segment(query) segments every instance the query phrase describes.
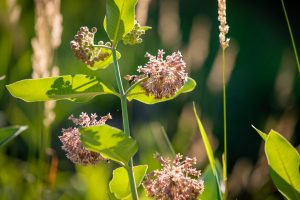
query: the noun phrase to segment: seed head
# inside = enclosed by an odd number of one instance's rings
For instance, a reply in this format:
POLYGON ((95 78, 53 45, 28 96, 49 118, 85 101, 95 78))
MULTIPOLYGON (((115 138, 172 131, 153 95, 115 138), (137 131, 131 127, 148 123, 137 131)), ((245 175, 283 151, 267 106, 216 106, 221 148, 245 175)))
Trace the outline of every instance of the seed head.
MULTIPOLYGON (((89 27, 81 27, 80 29, 74 37, 74 38, 75 39, 70 42, 71 48, 75 56, 86 64, 90 66, 92 66, 97 62, 101 60, 103 61, 106 57, 110 56, 110 54, 106 52, 102 52, 101 49, 103 48, 94 45, 94 36, 97 31, 97 30, 94 26, 91 30, 91 33, 88 28, 89 27)), ((109 43, 104 44, 109 47, 112 45, 109 43)), ((104 43, 101 41, 97 43, 104 43)))
POLYGON ((145 57, 150 58, 148 62, 145 67, 139 66, 137 71, 144 74, 140 76, 148 76, 149 78, 145 80, 142 84, 142 86, 145 90, 147 95, 151 94, 157 99, 167 98, 175 95, 178 90, 182 87, 187 80, 187 74, 185 71, 186 65, 180 52, 174 52, 170 55, 166 57, 166 60, 163 59, 163 55, 166 53, 162 50, 158 50, 158 56, 156 57, 148 53, 146 53, 145 57))
POLYGON ((221 45, 223 49, 227 48, 229 45, 230 38, 226 38, 226 34, 227 34, 229 30, 229 26, 227 25, 226 16, 226 0, 218 0, 218 21, 220 22, 219 29, 220 33, 219 36, 219 40, 221 45))
POLYGON ((192 166, 196 164, 196 159, 186 157, 183 161, 183 155, 177 154, 175 160, 166 159, 162 157, 158 154, 154 155, 161 164, 163 168, 161 170, 157 170, 147 175, 146 180, 143 185, 147 192, 150 197, 153 197, 158 200, 195 200, 203 192, 204 188, 204 182, 199 178, 201 174, 197 169, 192 166))
MULTIPOLYGON (((82 144, 80 140, 80 133, 78 128, 76 127, 71 127, 67 129, 62 129, 62 131, 63 135, 59 136, 59 138, 63 144, 62 149, 67 152, 66 155, 73 163, 83 165, 93 165, 97 164, 100 160, 105 160, 100 154, 87 150, 82 144)), ((72 114, 69 118, 74 124, 79 126, 82 127, 86 127, 100 125, 105 124, 105 123, 108 119, 112 119, 111 115, 109 114, 100 118, 100 120, 97 120, 97 115, 92 113, 90 118, 86 113, 82 113, 79 117, 80 118, 75 118, 72 114)))

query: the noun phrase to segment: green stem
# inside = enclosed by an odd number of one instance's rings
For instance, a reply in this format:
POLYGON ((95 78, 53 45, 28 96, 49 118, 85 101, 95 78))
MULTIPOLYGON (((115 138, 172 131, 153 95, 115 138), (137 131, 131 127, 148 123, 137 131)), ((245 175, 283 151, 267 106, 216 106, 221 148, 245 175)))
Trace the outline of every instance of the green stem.
POLYGON ((149 77, 144 77, 146 78, 142 78, 137 81, 129 87, 125 93, 125 96, 127 96, 130 91, 137 85, 147 79, 149 77))
MULTIPOLYGON (((112 54, 113 58, 114 66, 115 77, 117 82, 119 92, 121 96, 121 102, 122 116, 124 133, 130 137, 130 131, 128 115, 127 106, 127 101, 126 97, 122 83, 121 76, 118 63, 116 53, 116 49, 114 45, 111 50, 112 50, 112 54)), ((133 170, 133 159, 131 158, 128 164, 129 168, 127 168, 131 190, 133 200, 138 200, 138 195, 135 180, 133 170)))
POLYGON ((173 157, 174 159, 176 156, 176 154, 174 149, 172 145, 170 140, 169 139, 165 130, 163 126, 161 126, 161 128, 164 138, 166 142, 173 157))
POLYGON ((227 198, 227 119, 226 114, 227 116, 226 105, 226 76, 225 57, 225 48, 222 48, 222 68, 223 74, 222 72, 223 86, 223 120, 224 126, 223 124, 224 132, 224 148, 223 167, 223 176, 225 187, 224 199, 226 200, 227 198))
POLYGON ((292 43, 295 56, 296 60, 299 73, 300 73, 300 65, 297 51, 296 46, 293 35, 292 31, 288 17, 284 3, 284 2, 285 1, 281 0, 282 5, 286 21, 288 26, 289 32, 291 39, 292 43))

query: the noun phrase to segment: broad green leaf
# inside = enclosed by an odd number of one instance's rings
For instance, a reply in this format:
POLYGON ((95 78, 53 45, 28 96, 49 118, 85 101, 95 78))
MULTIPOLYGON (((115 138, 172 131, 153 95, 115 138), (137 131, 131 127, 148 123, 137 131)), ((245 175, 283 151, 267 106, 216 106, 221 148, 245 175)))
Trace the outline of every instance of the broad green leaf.
POLYGON ((112 94, 117 95, 113 88, 106 85, 98 79, 96 77, 84 75, 65 75, 67 76, 62 76, 46 78, 36 79, 27 79, 16 82, 6 86, 13 97, 19 98, 27 102, 32 102, 54 100, 58 100, 65 99, 73 101, 87 101, 98 95, 107 94, 112 94))
POLYGON ((8 127, 0 128, 0 147, 5 145, 7 143, 13 139, 28 128, 27 126, 11 126, 13 127, 8 127))
POLYGON ((206 132, 197 114, 196 107, 195 108, 195 103, 193 102, 194 115, 195 115, 199 130, 200 133, 204 144, 209 161, 211 167, 213 171, 214 175, 216 175, 216 170, 214 156, 212 148, 210 143, 206 132))
MULTIPOLYGON (((92 70, 104 69, 108 67, 112 62, 113 64, 113 59, 111 50, 110 49, 102 48, 101 49, 101 54, 105 54, 109 55, 105 57, 104 60, 101 60, 95 63, 93 66, 87 65, 88 68, 92 70)), ((117 53, 116 51, 117 59, 120 59, 121 58, 121 54, 117 51, 117 53)))
POLYGON ((268 135, 258 129, 252 125, 252 126, 262 138, 265 142, 266 140, 268 136, 268 135))
POLYGON ((184 84, 182 88, 178 90, 176 94, 173 96, 168 98, 156 99, 155 99, 154 95, 150 95, 152 94, 147 95, 144 89, 142 88, 141 83, 140 83, 136 85, 131 89, 127 95, 127 99, 130 101, 134 99, 143 103, 148 104, 153 104, 166 101, 171 100, 175 98, 182 93, 186 93, 191 91, 195 89, 196 83, 192 78, 188 78, 187 82, 184 84))
POLYGON ((106 3, 106 16, 104 20, 104 27, 109 37, 113 43, 114 44, 116 44, 120 39, 121 41, 122 37, 133 29, 135 17, 135 6, 137 2, 137 0, 107 0, 106 3))
POLYGON ((136 141, 123 133, 120 129, 115 128, 108 125, 102 125, 98 126, 93 126, 84 128, 80 128, 81 138, 82 143, 88 150, 100 153, 104 158, 112 160, 126 167, 128 162, 133 155, 137 152, 138 148, 136 141))
MULTIPOLYGON (((221 180, 217 181, 217 180, 210 165, 208 165, 204 171, 202 175, 202 176, 204 183, 204 190, 199 199, 204 200, 220 200, 222 199, 221 188, 220 190, 221 185, 221 183, 220 185, 221 180)), ((216 169, 218 177, 222 177, 222 168, 219 162, 216 162, 216 169)))
POLYGON ((265 147, 265 151, 267 158, 271 177, 274 183, 280 192, 288 199, 294 200, 295 199, 300 199, 300 156, 296 149, 283 137, 278 133, 273 130, 271 130, 267 137, 265 147))
MULTIPOLYGON (((113 172, 113 177, 109 184, 110 191, 113 193, 114 193, 115 197, 119 199, 130 199, 131 192, 129 180, 127 170, 123 167, 122 167, 115 169, 113 172)), ((146 173, 148 166, 146 165, 140 165, 138 166, 134 166, 133 170, 134 172, 134 176, 137 188, 138 187, 139 187, 146 173)))

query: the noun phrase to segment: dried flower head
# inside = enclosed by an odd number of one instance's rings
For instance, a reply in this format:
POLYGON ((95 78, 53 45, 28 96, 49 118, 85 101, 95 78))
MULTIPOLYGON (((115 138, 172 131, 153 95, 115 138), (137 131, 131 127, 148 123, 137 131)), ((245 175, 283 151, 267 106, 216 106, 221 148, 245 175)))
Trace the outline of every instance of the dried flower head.
MULTIPOLYGON (((70 160, 76 164, 85 165, 93 165, 102 160, 105 160, 100 154, 87 150, 82 144, 80 140, 80 133, 78 128, 76 127, 71 127, 67 129, 62 129, 63 136, 59 136, 59 138, 63 144, 62 149, 67 152, 66 155, 70 160)), ((100 125, 105 124, 105 123, 108 119, 112 119, 111 115, 109 114, 100 118, 100 120, 97 120, 97 115, 95 114, 91 114, 91 116, 87 115, 86 113, 82 113, 79 117, 80 118, 75 118, 72 114, 69 118, 74 124, 79 126, 82 127, 86 127, 100 125)))
POLYGON ((157 170, 147 175, 147 179, 142 183, 147 192, 150 197, 153 197, 158 200, 192 200, 196 199, 202 193, 204 189, 204 182, 199 178, 201 174, 197 169, 192 166, 196 164, 196 158, 191 159, 187 157, 183 160, 183 156, 178 153, 173 161, 169 159, 165 159, 158 154, 156 154, 155 157, 161 164, 163 168, 161 170, 157 170))
POLYGON ((123 37, 123 41, 125 45, 126 44, 133 45, 142 43, 143 40, 142 40, 141 36, 145 34, 145 32, 144 27, 141 27, 139 23, 135 20, 134 24, 134 28, 128 33, 123 37))
POLYGON ((145 90, 147 95, 152 94, 156 99, 160 99, 165 97, 167 98, 175 95, 178 90, 182 87, 187 80, 187 74, 185 71, 186 65, 180 52, 173 52, 172 55, 167 56, 165 61, 162 56, 166 53, 162 50, 158 50, 158 57, 153 56, 148 53, 146 53, 145 57, 150 58, 148 62, 145 67, 139 66, 137 71, 144 74, 141 76, 148 76, 149 78, 145 80, 142 84, 142 86, 145 90))
POLYGON ((229 30, 229 26, 227 25, 226 16, 226 0, 218 0, 218 21, 220 22, 219 29, 220 32, 219 37, 220 43, 223 49, 227 48, 229 45, 230 38, 226 38, 226 34, 227 34, 229 30))
MULTIPOLYGON (((94 45, 94 36, 97 31, 98 30, 94 27, 92 28, 90 32, 88 27, 81 27, 80 29, 74 37, 74 38, 75 39, 70 42, 71 48, 75 56, 86 64, 90 66, 92 66, 97 62, 101 60, 103 61, 106 57, 110 56, 110 54, 106 52, 101 51, 102 48, 98 46, 94 45)), ((105 46, 110 47, 111 47, 111 45, 109 42, 105 43, 105 46)), ((100 45, 104 45, 104 44, 103 40, 98 43, 100 45)))

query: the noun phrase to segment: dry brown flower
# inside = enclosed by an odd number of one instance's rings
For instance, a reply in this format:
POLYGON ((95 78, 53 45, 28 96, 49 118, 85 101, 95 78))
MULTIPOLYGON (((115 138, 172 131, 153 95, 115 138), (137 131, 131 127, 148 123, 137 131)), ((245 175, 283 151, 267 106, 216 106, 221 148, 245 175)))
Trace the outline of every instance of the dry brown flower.
MULTIPOLYGON (((71 127, 67 129, 62 129, 63 136, 59 136, 59 138, 63 144, 62 149, 67 152, 66 155, 73 163, 83 165, 93 165, 97 164, 100 160, 105 160, 100 154, 87 150, 82 144, 80 140, 80 133, 78 128, 76 127, 71 127)), ((97 115, 95 114, 91 114, 91 116, 87 115, 86 113, 82 113, 79 117, 80 118, 75 118, 72 114, 69 118, 74 124, 79 126, 82 127, 86 127, 100 125, 104 124, 107 120, 112 118, 110 114, 107 115, 100 118, 100 120, 97 120, 97 115)))
POLYGON ((229 45, 230 38, 226 38, 226 34, 227 34, 229 30, 229 26, 227 25, 226 16, 226 0, 218 0, 218 21, 220 22, 219 29, 220 32, 219 37, 220 43, 223 49, 227 48, 229 45))
POLYGON ((139 66, 137 72, 143 73, 142 77, 149 76, 142 84, 142 86, 145 90, 147 95, 152 94, 156 99, 167 98, 175 95, 178 90, 182 87, 187 80, 187 74, 185 71, 186 65, 180 52, 174 52, 170 55, 166 57, 166 60, 163 59, 163 55, 166 53, 162 50, 158 50, 158 56, 156 57, 148 53, 146 53, 145 57, 149 58, 148 63, 143 67, 139 66))
POLYGON ((163 168, 161 170, 157 170, 147 175, 146 180, 142 183, 147 192, 150 197, 153 197, 158 200, 195 200, 203 192, 204 188, 204 182, 199 178, 201 174, 197 169, 192 166, 196 164, 196 158, 190 158, 186 157, 183 161, 183 155, 177 154, 174 160, 166 159, 162 157, 158 154, 156 154, 155 157, 161 164, 163 168))

